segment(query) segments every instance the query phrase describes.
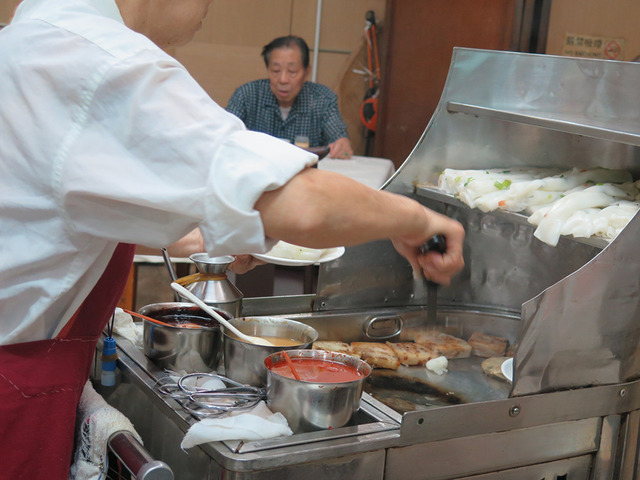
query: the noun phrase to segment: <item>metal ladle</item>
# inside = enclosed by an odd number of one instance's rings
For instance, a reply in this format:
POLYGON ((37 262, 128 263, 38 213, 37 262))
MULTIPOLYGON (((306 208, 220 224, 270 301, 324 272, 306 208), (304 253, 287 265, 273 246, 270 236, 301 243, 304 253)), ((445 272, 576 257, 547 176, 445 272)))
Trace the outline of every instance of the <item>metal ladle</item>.
MULTIPOLYGON (((161 248, 162 256, 172 282, 174 282, 177 280, 177 276, 173 268, 170 257, 166 248, 161 248)), ((174 301, 179 303, 180 299, 177 293, 174 293, 174 301)))
POLYGON ((234 326, 203 301, 187 289, 175 282, 171 282, 171 287, 182 296, 200 307, 204 311, 214 318, 236 335, 240 339, 248 343, 264 346, 275 346, 273 343, 263 338, 249 335, 242 333, 234 326))

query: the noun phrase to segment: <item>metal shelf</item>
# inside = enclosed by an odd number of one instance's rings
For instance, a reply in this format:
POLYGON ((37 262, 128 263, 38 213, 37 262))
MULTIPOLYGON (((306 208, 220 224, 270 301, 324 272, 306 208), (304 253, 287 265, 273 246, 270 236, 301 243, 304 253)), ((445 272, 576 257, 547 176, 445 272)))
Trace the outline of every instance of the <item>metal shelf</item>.
POLYGON ((521 113, 450 101, 446 103, 448 113, 460 113, 489 118, 515 123, 535 126, 561 132, 636 146, 640 146, 640 135, 636 133, 627 132, 602 126, 589 125, 572 121, 546 117, 538 115, 527 114, 521 113))

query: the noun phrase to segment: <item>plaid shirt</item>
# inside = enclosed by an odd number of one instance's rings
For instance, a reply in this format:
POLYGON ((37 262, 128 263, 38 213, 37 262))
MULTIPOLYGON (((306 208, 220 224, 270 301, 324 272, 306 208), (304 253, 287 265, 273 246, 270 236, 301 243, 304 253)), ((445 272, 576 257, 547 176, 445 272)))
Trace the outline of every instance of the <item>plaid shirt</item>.
POLYGON ((249 130, 260 131, 279 138, 289 139, 293 144, 296 135, 304 135, 309 137, 309 147, 325 146, 343 137, 347 137, 346 125, 342 119, 338 106, 337 95, 324 85, 311 82, 305 82, 294 102, 286 120, 283 121, 277 99, 271 91, 268 78, 245 83, 236 90, 227 104, 227 110, 241 119, 249 130))

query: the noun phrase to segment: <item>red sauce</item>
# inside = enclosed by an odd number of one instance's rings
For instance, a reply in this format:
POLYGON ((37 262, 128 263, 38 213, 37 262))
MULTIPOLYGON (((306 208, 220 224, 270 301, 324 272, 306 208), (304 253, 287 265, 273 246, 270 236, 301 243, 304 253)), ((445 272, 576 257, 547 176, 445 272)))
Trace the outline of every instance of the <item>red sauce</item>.
MULTIPOLYGON (((363 378, 363 375, 353 366, 326 360, 310 358, 292 358, 291 360, 296 371, 302 381, 322 383, 338 383, 354 381, 363 378)), ((295 378, 287 362, 282 361, 267 367, 275 373, 290 378, 295 378)))

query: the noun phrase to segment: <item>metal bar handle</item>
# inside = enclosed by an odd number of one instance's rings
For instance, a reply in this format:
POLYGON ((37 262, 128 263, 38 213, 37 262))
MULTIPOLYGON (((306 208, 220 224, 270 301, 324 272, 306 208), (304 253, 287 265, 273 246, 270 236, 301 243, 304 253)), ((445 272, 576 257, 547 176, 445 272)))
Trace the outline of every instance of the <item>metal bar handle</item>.
POLYGON ((128 431, 121 430, 114 433, 108 438, 108 447, 114 454, 137 480, 174 480, 175 478, 171 468, 164 462, 155 460, 138 440, 128 431))
POLYGON ((597 126, 587 125, 571 120, 566 120, 551 118, 547 118, 541 115, 531 115, 481 106, 449 101, 447 104, 447 111, 450 113, 461 113, 473 115, 480 117, 487 117, 509 122, 518 123, 535 126, 572 134, 578 135, 636 146, 640 144, 640 136, 634 133, 603 126, 597 126))

